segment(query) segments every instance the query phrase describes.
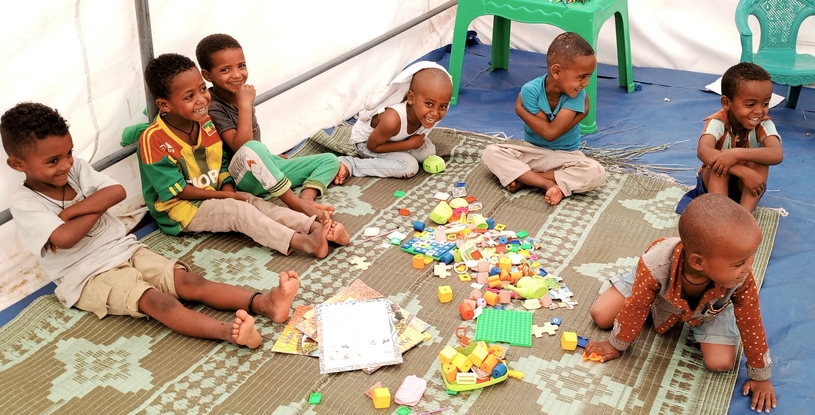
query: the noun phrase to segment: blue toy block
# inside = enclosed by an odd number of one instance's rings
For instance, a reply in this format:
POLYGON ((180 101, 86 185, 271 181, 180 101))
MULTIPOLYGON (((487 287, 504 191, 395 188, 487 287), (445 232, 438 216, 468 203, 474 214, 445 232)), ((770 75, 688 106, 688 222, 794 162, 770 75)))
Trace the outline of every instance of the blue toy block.
POLYGON ((506 245, 508 242, 508 238, 505 236, 500 236, 497 241, 499 244, 506 245))
POLYGON ((586 348, 587 344, 588 346, 589 339, 581 336, 578 336, 578 340, 577 343, 578 347, 586 348))
POLYGON ((499 275, 501 272, 501 270, 497 267, 492 267, 489 272, 490 277, 491 276, 495 275, 499 275))
POLYGON ((487 217, 486 222, 488 226, 488 230, 492 230, 494 228, 495 224, 495 223, 494 219, 488 218, 487 217))
POLYGON ((552 317, 550 321, 551 324, 554 325, 560 326, 562 322, 562 319, 559 317, 552 317))

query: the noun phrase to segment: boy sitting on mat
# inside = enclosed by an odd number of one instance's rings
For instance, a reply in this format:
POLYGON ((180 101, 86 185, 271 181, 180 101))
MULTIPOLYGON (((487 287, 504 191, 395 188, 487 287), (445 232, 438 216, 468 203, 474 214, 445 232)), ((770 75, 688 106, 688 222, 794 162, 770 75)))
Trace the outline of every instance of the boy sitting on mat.
POLYGON ((140 137, 138 158, 144 198, 153 217, 165 233, 176 235, 182 232, 220 232, 237 231, 249 236, 258 243, 288 255, 292 249, 300 250, 323 259, 329 253, 329 241, 347 244, 350 238, 342 225, 333 221, 326 215, 307 215, 234 189, 233 180, 227 170, 228 160, 222 148, 223 143, 207 112, 210 100, 210 94, 200 72, 191 60, 178 54, 163 54, 147 63, 144 75, 146 83, 158 106, 160 114, 155 121, 140 137))
POLYGON ((527 83, 522 87, 516 103, 516 112, 524 123, 524 141, 520 144, 490 144, 485 150, 482 156, 483 163, 509 192, 516 192, 524 186, 536 187, 545 190, 545 201, 553 206, 573 193, 585 192, 596 188, 604 183, 605 171, 601 164, 585 155, 579 148, 581 140, 579 123, 590 110, 590 101, 584 89, 596 67, 597 60, 592 48, 579 34, 567 32, 559 35, 552 42, 547 53, 548 73, 527 83))
POLYGON ((711 193, 698 197, 688 205, 679 222, 679 237, 663 238, 652 243, 631 272, 612 277, 610 287, 597 298, 590 310, 592 318, 600 328, 613 330, 606 341, 590 341, 585 350, 587 354, 596 353, 603 362, 618 358, 637 337, 650 313, 656 333, 663 334, 675 325, 687 322, 691 325, 695 341, 699 342, 706 369, 716 372, 730 371, 738 362, 736 354, 737 343, 741 340, 747 360, 748 380, 742 388, 743 395, 753 394, 750 409, 767 412, 776 407, 776 398, 771 381, 771 360, 759 306, 758 289, 751 270, 756 251, 762 239, 762 233, 751 213, 722 194, 711 193))
POLYGON ((389 85, 376 91, 369 96, 352 129, 350 140, 361 157, 339 156, 340 168, 333 183, 340 185, 350 176, 360 177, 364 176, 406 178, 412 177, 418 172, 420 164, 429 156, 435 154, 435 147, 428 137, 430 131, 446 114, 452 94, 452 79, 444 68, 433 62, 421 61, 411 65, 398 74, 389 85))
POLYGON ((95 171, 85 160, 73 158, 73 144, 66 120, 55 110, 38 103, 20 103, 0 117, 0 133, 10 168, 25 173, 25 181, 12 197, 11 208, 20 240, 37 258, 57 286, 55 293, 63 305, 95 313, 100 319, 107 315, 151 316, 178 333, 193 337, 226 341, 256 349, 262 340, 249 313, 258 313, 278 323, 286 322, 292 301, 299 288, 297 274, 291 271, 280 273, 280 284, 264 295, 226 284, 210 281, 192 272, 184 262, 170 260, 149 250, 132 235, 127 235, 123 224, 107 210, 126 198, 125 189, 110 177, 95 171), (223 322, 185 307, 177 299, 196 301, 217 309, 237 310, 234 321, 223 322))
POLYGON ((770 165, 780 164, 783 159, 781 139, 773 123, 768 116, 769 104, 772 94, 772 82, 769 74, 757 64, 743 62, 729 68, 724 74, 721 81, 722 94, 721 99, 722 109, 707 118, 703 133, 699 140, 697 154, 703 165, 698 174, 696 187, 684 195, 677 206, 676 211, 679 215, 693 198, 708 192, 727 195, 750 211, 754 210, 765 189, 770 165))
POLYGON ((246 83, 248 71, 242 47, 233 37, 225 34, 213 34, 201 39, 196 48, 196 55, 203 77, 213 85, 209 90, 211 98, 208 112, 225 146, 224 151, 230 161, 229 170, 237 189, 264 198, 277 197, 292 209, 307 215, 330 216, 335 211, 332 206, 315 203, 315 198, 323 194, 339 170, 339 162, 334 154, 326 153, 289 159, 271 153, 261 141, 261 134, 254 107, 255 87, 246 83), (290 188, 303 186, 298 198, 290 188))

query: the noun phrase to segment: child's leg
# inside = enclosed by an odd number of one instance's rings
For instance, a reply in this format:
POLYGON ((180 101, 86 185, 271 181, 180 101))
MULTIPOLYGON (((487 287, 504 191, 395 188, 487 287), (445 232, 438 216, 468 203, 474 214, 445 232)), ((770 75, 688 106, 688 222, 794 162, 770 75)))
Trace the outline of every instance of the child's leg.
POLYGON ((590 314, 597 325, 602 329, 610 329, 623 305, 625 299, 632 295, 632 289, 636 273, 637 264, 628 272, 615 275, 609 279, 611 286, 605 291, 595 300, 590 309, 590 314))
POLYGON ((416 149, 408 150, 407 153, 414 157, 419 163, 423 163, 425 159, 431 155, 436 155, 436 148, 433 142, 426 136, 424 138, 424 144, 420 148, 416 149))
MULTIPOLYGON (((763 192, 755 196, 749 189, 745 189, 741 180, 739 180, 739 186, 741 193, 740 205, 746 208, 749 212, 753 212, 758 202, 763 195, 763 192)), ((769 172, 769 167, 770 166, 751 162, 744 164, 758 173, 764 179, 764 183, 766 183, 769 172)))
POLYGON ((726 306, 713 320, 692 328, 694 339, 699 342, 706 368, 711 371, 716 372, 723 372, 733 369, 736 363, 736 346, 740 340, 740 334, 737 327, 732 303, 726 306))
POLYGON ((713 174, 710 168, 704 168, 702 175, 704 184, 707 193, 714 193, 728 195, 729 193, 729 184, 730 176, 729 174, 719 175, 713 174))
POLYGON ((300 198, 309 202, 314 202, 315 198, 322 195, 325 191, 329 183, 334 179, 338 172, 340 164, 336 156, 330 153, 321 154, 278 160, 278 166, 283 173, 292 183, 292 187, 304 186, 300 193, 300 198))
POLYGON ((292 183, 278 167, 278 162, 286 160, 278 156, 272 154, 265 145, 258 141, 249 141, 242 146, 233 156, 229 166, 229 173, 234 180, 236 189, 258 196, 265 196, 269 194, 277 197, 292 187, 292 183))
POLYGON ((339 162, 345 165, 349 172, 349 176, 360 177, 382 177, 409 178, 414 176, 419 171, 419 164, 416 158, 412 155, 406 152, 374 153, 367 149, 366 143, 358 143, 356 146, 357 150, 363 158, 358 158, 346 156, 338 157, 339 162))

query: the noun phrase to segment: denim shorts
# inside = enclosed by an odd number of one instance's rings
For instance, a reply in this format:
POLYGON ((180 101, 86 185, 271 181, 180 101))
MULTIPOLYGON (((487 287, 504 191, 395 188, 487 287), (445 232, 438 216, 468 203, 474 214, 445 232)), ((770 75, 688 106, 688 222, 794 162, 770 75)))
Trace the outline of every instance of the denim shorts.
MULTIPOLYGON (((737 345, 740 340, 740 334, 737 327, 732 301, 711 321, 702 324, 691 328, 695 341, 699 343, 703 343, 727 345, 737 345)), ((632 287, 634 282, 636 266, 629 272, 618 274, 610 278, 610 282, 626 299, 632 295, 632 287)))

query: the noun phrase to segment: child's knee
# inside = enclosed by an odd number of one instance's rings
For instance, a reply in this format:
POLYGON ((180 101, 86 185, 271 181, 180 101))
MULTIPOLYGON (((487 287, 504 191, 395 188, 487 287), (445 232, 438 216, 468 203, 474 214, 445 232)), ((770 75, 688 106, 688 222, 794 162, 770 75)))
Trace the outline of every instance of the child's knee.
POLYGON ((496 156, 499 150, 498 146, 494 144, 489 144, 485 149, 482 154, 481 158, 482 162, 489 168, 495 164, 496 156))
POLYGON ((721 372, 726 372, 734 368, 735 364, 735 358, 731 358, 724 356, 704 356, 704 362, 707 370, 718 373, 721 372))
POLYGON ((602 304, 595 302, 590 308, 590 314, 593 320, 598 327, 602 329, 609 329, 613 326, 614 320, 614 316, 609 313, 602 304))
POLYGON ((606 171, 602 164, 590 158, 590 163, 588 169, 588 174, 590 178, 589 185, 591 188, 595 188, 599 187, 604 184, 606 171))
POLYGON ((412 156, 408 155, 407 157, 403 157, 401 161, 401 167, 398 173, 398 177, 403 178, 410 178, 414 176, 418 173, 419 169, 419 162, 412 156))
POLYGON ((168 294, 162 292, 156 289, 148 289, 143 293, 138 302, 139 311, 149 316, 153 317, 158 313, 165 313, 180 305, 177 299, 168 294))
POLYGON ((194 289, 204 285, 208 282, 204 277, 200 275, 182 268, 176 268, 174 271, 174 282, 177 292, 179 288, 186 288, 190 288, 194 289))

